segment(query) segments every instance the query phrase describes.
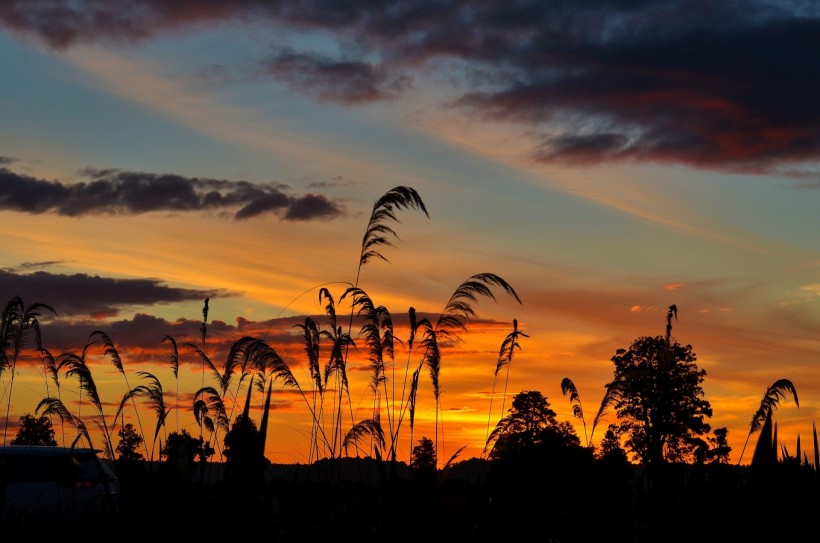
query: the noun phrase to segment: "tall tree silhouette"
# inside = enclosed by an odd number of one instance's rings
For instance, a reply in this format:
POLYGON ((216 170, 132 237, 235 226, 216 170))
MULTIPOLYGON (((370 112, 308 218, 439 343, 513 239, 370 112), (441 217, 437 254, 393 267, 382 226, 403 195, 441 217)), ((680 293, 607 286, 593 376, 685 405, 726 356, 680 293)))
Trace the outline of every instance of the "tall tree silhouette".
POLYGON ((565 445, 579 446, 580 441, 569 423, 558 420, 547 398, 538 390, 526 390, 517 394, 513 399, 508 415, 502 418, 491 433, 486 446, 490 449, 489 458, 493 460, 523 458, 532 454, 546 440, 554 439, 565 445))
POLYGON ((671 315, 677 315, 677 307, 671 306, 667 319, 667 332, 665 336, 645 336, 637 338, 628 349, 618 349, 612 359, 614 366, 614 379, 605 386, 612 391, 606 397, 617 412, 621 428, 629 435, 626 444, 641 462, 651 466, 661 464, 668 460, 680 461, 691 458, 697 439, 711 430, 706 420, 712 416, 711 404, 703 398, 704 394, 701 384, 705 378, 706 371, 697 367, 695 354, 690 345, 683 345, 671 339, 671 315))

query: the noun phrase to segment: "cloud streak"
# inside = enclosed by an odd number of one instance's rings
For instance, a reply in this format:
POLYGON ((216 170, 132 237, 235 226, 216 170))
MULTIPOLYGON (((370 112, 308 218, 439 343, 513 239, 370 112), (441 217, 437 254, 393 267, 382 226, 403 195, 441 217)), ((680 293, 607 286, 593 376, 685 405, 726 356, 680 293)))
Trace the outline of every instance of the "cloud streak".
POLYGON ((324 196, 310 193, 300 196, 291 196, 275 186, 248 182, 184 177, 179 175, 138 172, 125 172, 113 169, 101 170, 87 169, 80 173, 91 180, 72 184, 44 180, 16 173, 6 168, 0 168, 0 210, 24 212, 33 214, 52 213, 71 217, 106 214, 115 215, 135 215, 152 212, 226 211, 235 209, 234 218, 238 220, 248 219, 272 212, 289 221, 303 221, 319 219, 331 219, 342 214, 342 205, 324 196))
POLYGON ((820 88, 816 37, 820 31, 820 11, 802 3, 754 1, 693 4, 679 1, 617 3, 603 0, 579 3, 533 0, 501 5, 493 2, 397 2, 340 6, 320 0, 309 0, 272 4, 263 1, 235 3, 208 0, 166 3, 144 1, 54 0, 43 2, 6 1, 0 9, 0 25, 16 33, 39 38, 55 50, 86 43, 127 44, 174 32, 256 20, 272 30, 321 31, 355 53, 340 60, 287 47, 258 52, 261 69, 315 100, 350 105, 397 98, 408 89, 415 73, 436 71, 443 80, 459 79, 460 96, 450 104, 472 116, 522 124, 535 135, 530 157, 538 163, 588 164, 623 161, 655 162, 737 172, 803 174, 820 149, 820 136, 814 128, 820 120, 820 107, 815 98, 820 88))
POLYGON ((43 303, 53 308, 59 317, 86 316, 98 319, 118 315, 124 308, 132 306, 176 303, 202 300, 207 298, 235 296, 239 294, 221 290, 199 290, 168 287, 159 280, 153 279, 124 279, 76 274, 66 275, 41 271, 25 274, 20 274, 0 269, 0 292, 9 293, 22 299, 25 304, 43 303))

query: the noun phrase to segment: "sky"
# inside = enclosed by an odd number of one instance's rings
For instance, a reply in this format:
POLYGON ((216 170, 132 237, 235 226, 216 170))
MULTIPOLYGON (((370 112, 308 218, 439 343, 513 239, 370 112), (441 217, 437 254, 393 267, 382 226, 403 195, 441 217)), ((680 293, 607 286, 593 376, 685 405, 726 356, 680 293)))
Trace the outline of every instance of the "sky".
MULTIPOLYGON (((774 411, 781 444, 793 455, 799 438, 810 457, 812 428, 820 410, 820 245, 818 237, 820 122, 820 10, 813 2, 545 1, 292 2, 193 0, 164 3, 144 0, 7 0, 0 4, 0 278, 0 296, 53 307, 40 318, 43 345, 54 355, 85 352, 110 425, 125 392, 156 376, 172 409, 165 428, 200 433, 191 408, 196 390, 216 383, 191 343, 222 369, 231 343, 246 334, 262 339, 277 351, 306 391, 311 385, 299 327, 308 315, 327 326, 322 286, 332 294, 342 324, 350 317, 344 289, 355 283, 392 315, 400 342, 388 367, 390 399, 419 362, 420 352, 406 350, 409 307, 435 321, 461 282, 487 272, 503 279, 519 298, 497 287, 476 299, 464 331, 441 349, 438 408, 427 372, 421 373, 413 430, 401 427, 399 459, 423 436, 436 439, 439 462, 480 456, 488 433, 520 391, 539 390, 585 442, 613 370, 612 355, 639 337, 664 335, 669 305, 678 307, 671 335, 696 353, 713 428, 727 427, 732 462, 749 463, 754 437, 741 458, 752 418, 769 386, 782 378, 793 382, 800 402, 786 395, 774 411), (366 228, 376 200, 395 187, 411 187, 426 207, 399 209, 383 256, 358 267, 366 228), (515 321, 522 333, 514 358, 497 372, 500 348, 515 321), (585 417, 578 420, 560 384, 566 376, 576 384, 585 417), (122 372, 91 334, 102 330, 117 346, 122 372), (173 376, 168 335, 179 345, 179 374, 173 376)), ((272 395, 266 454, 272 462, 308 462, 310 419, 305 399, 279 381, 272 395)), ((1 377, 9 439, 18 419, 55 391, 38 358, 28 359, 1 377)), ((356 346, 349 360, 351 424, 373 413, 366 348, 353 327, 356 346)), ((76 377, 59 375, 61 399, 93 430, 94 412, 79 394, 76 377)), ((157 418, 144 401, 123 413, 151 443, 157 418)), ((590 442, 597 445, 613 415, 597 426, 590 442)), ((263 396, 254 394, 252 417, 258 422, 263 396)))

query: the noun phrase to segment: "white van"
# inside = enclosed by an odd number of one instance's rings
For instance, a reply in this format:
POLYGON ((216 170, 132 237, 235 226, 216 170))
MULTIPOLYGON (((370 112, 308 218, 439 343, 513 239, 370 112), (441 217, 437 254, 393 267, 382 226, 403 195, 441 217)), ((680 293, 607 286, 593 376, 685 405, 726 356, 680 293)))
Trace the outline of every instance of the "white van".
POLYGON ((98 456, 99 449, 50 446, 9 445, 0 447, 0 524, 37 523, 41 525, 106 521, 119 515, 119 486, 116 476, 107 463, 98 456))

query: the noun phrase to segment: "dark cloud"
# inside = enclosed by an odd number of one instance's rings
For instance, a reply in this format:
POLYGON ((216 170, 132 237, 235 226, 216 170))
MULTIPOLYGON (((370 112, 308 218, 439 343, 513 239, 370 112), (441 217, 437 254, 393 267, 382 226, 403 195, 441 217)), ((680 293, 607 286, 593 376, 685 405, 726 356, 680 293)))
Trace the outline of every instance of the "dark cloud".
POLYGON ((304 221, 319 218, 327 218, 335 216, 339 213, 335 204, 322 195, 308 194, 300 198, 293 199, 286 215, 287 220, 304 221))
POLYGON ((16 161, 17 159, 12 157, 0 156, 0 164, 10 164, 16 161))
POLYGON ((238 294, 225 291, 215 290, 208 291, 174 288, 162 285, 161 281, 153 279, 120 279, 80 274, 64 275, 40 271, 28 274, 18 274, 0 270, 0 292, 3 303, 17 296, 26 304, 39 303, 48 305, 54 309, 59 317, 78 316, 89 316, 95 318, 115 316, 126 307, 199 301, 209 298, 234 296, 238 294))
POLYGON ((358 104, 396 98, 411 85, 411 77, 404 75, 393 75, 385 66, 378 66, 367 62, 351 60, 334 60, 324 55, 299 53, 287 48, 277 48, 271 57, 261 64, 264 72, 288 83, 291 89, 308 95, 321 102, 331 102, 347 105, 358 104))
POLYGON ((583 164, 628 160, 648 161, 753 173, 788 172, 801 165, 811 164, 820 150, 820 101, 820 7, 815 2, 743 0, 720 2, 681 0, 612 1, 524 0, 518 2, 417 0, 342 3, 320 0, 282 2, 202 0, 159 2, 144 0, 56 0, 33 2, 13 0, 0 4, 0 24, 19 34, 36 36, 57 49, 84 42, 130 43, 163 34, 250 20, 263 21, 278 40, 284 39, 280 30, 318 30, 337 38, 342 46, 353 43, 359 57, 342 61, 282 48, 265 65, 271 74, 315 99, 349 104, 397 96, 416 70, 442 69, 446 78, 460 79, 461 96, 451 104, 474 116, 526 125, 525 133, 541 133, 531 156, 537 161, 583 164))
POLYGON ((70 184, 43 180, 13 172, 6 168, 0 168, 0 209, 38 214, 51 213, 68 216, 78 216, 94 214, 115 214, 130 215, 159 211, 178 212, 212 210, 217 211, 239 209, 235 213, 235 219, 246 219, 270 212, 277 213, 285 220, 330 219, 342 213, 341 205, 324 197, 317 197, 311 194, 299 197, 286 194, 278 186, 210 179, 188 178, 177 175, 87 169, 80 173, 92 181, 70 184), (304 214, 304 200, 321 198, 325 206, 313 208, 314 214, 304 214))

